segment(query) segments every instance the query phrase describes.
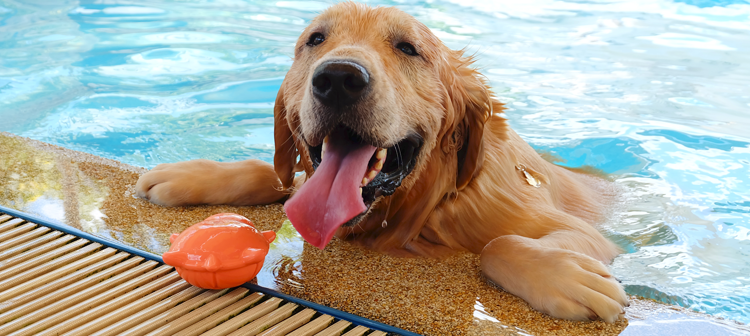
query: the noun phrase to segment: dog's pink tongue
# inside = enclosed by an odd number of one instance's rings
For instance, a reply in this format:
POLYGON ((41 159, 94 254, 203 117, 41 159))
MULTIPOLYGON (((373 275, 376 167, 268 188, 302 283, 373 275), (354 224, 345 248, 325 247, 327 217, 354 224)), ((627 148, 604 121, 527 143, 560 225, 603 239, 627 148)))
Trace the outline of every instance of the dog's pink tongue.
POLYGON ((359 191, 360 185, 368 166, 369 161, 376 148, 370 145, 356 144, 350 141, 346 135, 335 132, 329 138, 323 160, 311 178, 285 203, 284 208, 290 221, 305 240, 322 250, 332 238, 336 230, 342 225, 367 209, 359 191))

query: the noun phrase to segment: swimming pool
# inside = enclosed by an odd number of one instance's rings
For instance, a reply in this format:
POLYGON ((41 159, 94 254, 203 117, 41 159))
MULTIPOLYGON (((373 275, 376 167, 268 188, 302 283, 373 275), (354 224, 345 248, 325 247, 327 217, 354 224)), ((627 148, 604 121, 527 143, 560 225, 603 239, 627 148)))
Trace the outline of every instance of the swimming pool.
MULTIPOLYGON (((468 48, 506 106, 510 124, 531 144, 568 167, 592 166, 608 173, 625 191, 625 203, 601 229, 628 252, 617 258, 612 267, 629 292, 750 324, 750 69, 750 2, 729 0, 645 1, 530 1, 515 5, 476 0, 435 1, 368 1, 372 4, 397 5, 428 25, 449 47, 468 48)), ((252 158, 272 160, 272 105, 277 90, 291 62, 292 46, 300 31, 328 2, 298 1, 214 1, 208 4, 173 1, 54 1, 0 1, 0 130, 146 167, 160 163, 202 158, 228 161, 252 158)))

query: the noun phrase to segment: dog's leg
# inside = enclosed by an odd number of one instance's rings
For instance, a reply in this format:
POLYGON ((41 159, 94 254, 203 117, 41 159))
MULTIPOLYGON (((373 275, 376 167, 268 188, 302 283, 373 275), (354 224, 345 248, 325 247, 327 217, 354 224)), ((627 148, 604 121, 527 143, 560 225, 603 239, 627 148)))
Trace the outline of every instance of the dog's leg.
POLYGON ((141 176, 136 185, 137 196, 144 198, 154 203, 167 206, 176 206, 206 204, 217 205, 251 205, 268 204, 281 200, 286 194, 281 191, 281 184, 272 165, 261 160, 247 160, 238 162, 224 163, 207 160, 194 160, 184 162, 165 164, 161 164, 141 176))
MULTIPOLYGON (((624 311, 624 306, 628 305, 628 299, 622 287, 610 273, 602 261, 607 262, 617 254, 617 248, 592 227, 582 221, 573 225, 564 225, 567 229, 553 232, 540 238, 535 239, 514 235, 499 236, 486 245, 481 254, 481 268, 485 276, 511 293, 520 297, 526 301, 534 308, 555 317, 573 320, 592 320, 600 318, 608 322, 615 322, 624 311)), ((578 218, 567 218, 574 221, 578 218)))

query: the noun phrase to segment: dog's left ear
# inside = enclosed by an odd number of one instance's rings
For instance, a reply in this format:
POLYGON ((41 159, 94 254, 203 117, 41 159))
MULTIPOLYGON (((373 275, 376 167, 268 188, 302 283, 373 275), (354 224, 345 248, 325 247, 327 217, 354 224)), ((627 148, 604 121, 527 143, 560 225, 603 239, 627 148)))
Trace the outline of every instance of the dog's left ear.
POLYGON ((299 153, 295 144, 295 140, 292 133, 284 101, 284 84, 282 84, 277 95, 274 107, 274 139, 275 143, 274 164, 274 168, 282 184, 284 190, 287 190, 293 185, 299 153))
POLYGON ((445 103, 446 111, 449 116, 445 122, 449 123, 448 130, 443 139, 443 147, 455 150, 457 162, 456 191, 465 188, 481 169, 484 159, 484 143, 483 139, 485 124, 493 112, 493 106, 502 106, 494 100, 484 77, 475 70, 469 67, 473 62, 470 57, 462 57, 462 51, 454 51, 452 64, 447 64, 447 70, 442 71, 443 83, 446 90, 446 99, 445 103))

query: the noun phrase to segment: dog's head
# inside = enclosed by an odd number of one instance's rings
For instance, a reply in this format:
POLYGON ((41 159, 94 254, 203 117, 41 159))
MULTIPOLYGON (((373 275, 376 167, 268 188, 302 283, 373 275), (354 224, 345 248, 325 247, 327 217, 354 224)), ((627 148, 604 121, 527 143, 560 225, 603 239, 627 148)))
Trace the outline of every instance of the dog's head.
POLYGON ((450 50, 424 25, 409 15, 395 8, 375 8, 348 2, 331 7, 313 20, 296 43, 294 62, 281 87, 275 105, 275 168, 285 188, 292 187, 295 172, 305 170, 309 178, 285 205, 289 218, 307 241, 321 248, 328 243, 336 230, 341 234, 379 234, 403 224, 390 220, 392 227, 383 229, 380 224, 385 216, 409 222, 406 236, 418 234, 417 226, 439 201, 467 185, 482 166, 484 126, 489 116, 502 108, 492 97, 483 78, 470 67, 471 60, 462 56, 462 52, 450 50), (404 210, 409 202, 421 209, 404 210), (425 201, 413 203, 415 198, 425 201))

